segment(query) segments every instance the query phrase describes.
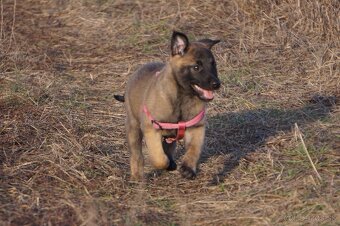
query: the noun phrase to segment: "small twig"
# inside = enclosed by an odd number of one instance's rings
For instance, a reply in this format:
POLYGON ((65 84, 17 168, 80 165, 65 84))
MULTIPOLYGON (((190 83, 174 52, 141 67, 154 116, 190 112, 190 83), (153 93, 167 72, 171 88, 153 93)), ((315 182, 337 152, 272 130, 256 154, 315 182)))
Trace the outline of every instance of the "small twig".
POLYGON ((313 169, 317 176, 320 181, 322 181, 322 179, 315 166, 311 158, 307 149, 301 133, 299 128, 296 122, 295 124, 295 131, 296 133, 299 137, 301 141, 302 145, 303 148, 311 164, 313 169))
POLYGON ((12 41, 15 41, 14 32, 15 25, 16 19, 16 4, 17 4, 16 0, 14 0, 13 11, 13 19, 12 19, 13 21, 12 22, 11 33, 9 41, 8 51, 11 47, 12 43, 12 41))
POLYGON ((1 10, 0 8, 1 12, 1 20, 0 24, 1 22, 0 29, 0 40, 3 39, 3 28, 4 18, 3 11, 4 13, 3 8, 4 8, 3 5, 3 0, 1 0, 0 3, 1 10))
POLYGON ((177 0, 177 5, 178 9, 177 14, 179 17, 180 19, 182 17, 181 8, 180 2, 177 0))

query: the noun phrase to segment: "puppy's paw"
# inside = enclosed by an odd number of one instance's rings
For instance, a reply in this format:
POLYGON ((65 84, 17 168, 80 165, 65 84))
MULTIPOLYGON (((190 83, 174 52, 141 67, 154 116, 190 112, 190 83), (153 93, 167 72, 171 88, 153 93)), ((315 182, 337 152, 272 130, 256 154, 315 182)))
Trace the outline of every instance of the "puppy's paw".
POLYGON ((177 169, 177 165, 175 161, 171 159, 170 159, 168 168, 166 169, 169 171, 173 171, 177 169))
POLYGON ((194 179, 196 176, 196 172, 191 168, 185 165, 182 165, 180 169, 180 172, 182 176, 183 177, 187 179, 194 179))

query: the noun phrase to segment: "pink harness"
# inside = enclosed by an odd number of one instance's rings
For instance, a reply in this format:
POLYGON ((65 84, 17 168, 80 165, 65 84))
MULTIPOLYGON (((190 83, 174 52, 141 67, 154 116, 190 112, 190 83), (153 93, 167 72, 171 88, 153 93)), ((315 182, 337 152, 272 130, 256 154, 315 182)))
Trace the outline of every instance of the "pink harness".
POLYGON ((178 140, 181 140, 184 136, 186 128, 192 127, 198 123, 204 118, 205 114, 205 109, 204 109, 198 113, 200 114, 197 115, 192 119, 188 121, 184 122, 181 121, 177 123, 169 123, 159 122, 153 118, 151 114, 148 110, 146 106, 144 104, 143 110, 146 115, 150 120, 152 124, 155 129, 168 130, 176 129, 177 133, 176 138, 167 138, 165 139, 167 143, 171 143, 178 140))

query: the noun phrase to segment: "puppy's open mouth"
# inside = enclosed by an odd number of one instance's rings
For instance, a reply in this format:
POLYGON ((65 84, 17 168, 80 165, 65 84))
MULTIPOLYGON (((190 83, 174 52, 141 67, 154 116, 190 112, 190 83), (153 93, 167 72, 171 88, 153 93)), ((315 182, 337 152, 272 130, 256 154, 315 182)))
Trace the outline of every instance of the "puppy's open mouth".
POLYGON ((214 94, 213 91, 209 90, 206 90, 202 88, 197 85, 192 85, 193 89, 194 89, 201 99, 209 101, 213 99, 214 98, 214 94))

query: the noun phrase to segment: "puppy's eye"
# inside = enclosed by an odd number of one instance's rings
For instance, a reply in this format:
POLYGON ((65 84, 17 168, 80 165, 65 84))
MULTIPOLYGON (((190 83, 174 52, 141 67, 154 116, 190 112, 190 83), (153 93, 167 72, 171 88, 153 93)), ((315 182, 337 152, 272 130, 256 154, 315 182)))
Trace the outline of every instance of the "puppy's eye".
POLYGON ((199 70, 199 65, 194 65, 193 68, 196 72, 197 71, 199 70))

